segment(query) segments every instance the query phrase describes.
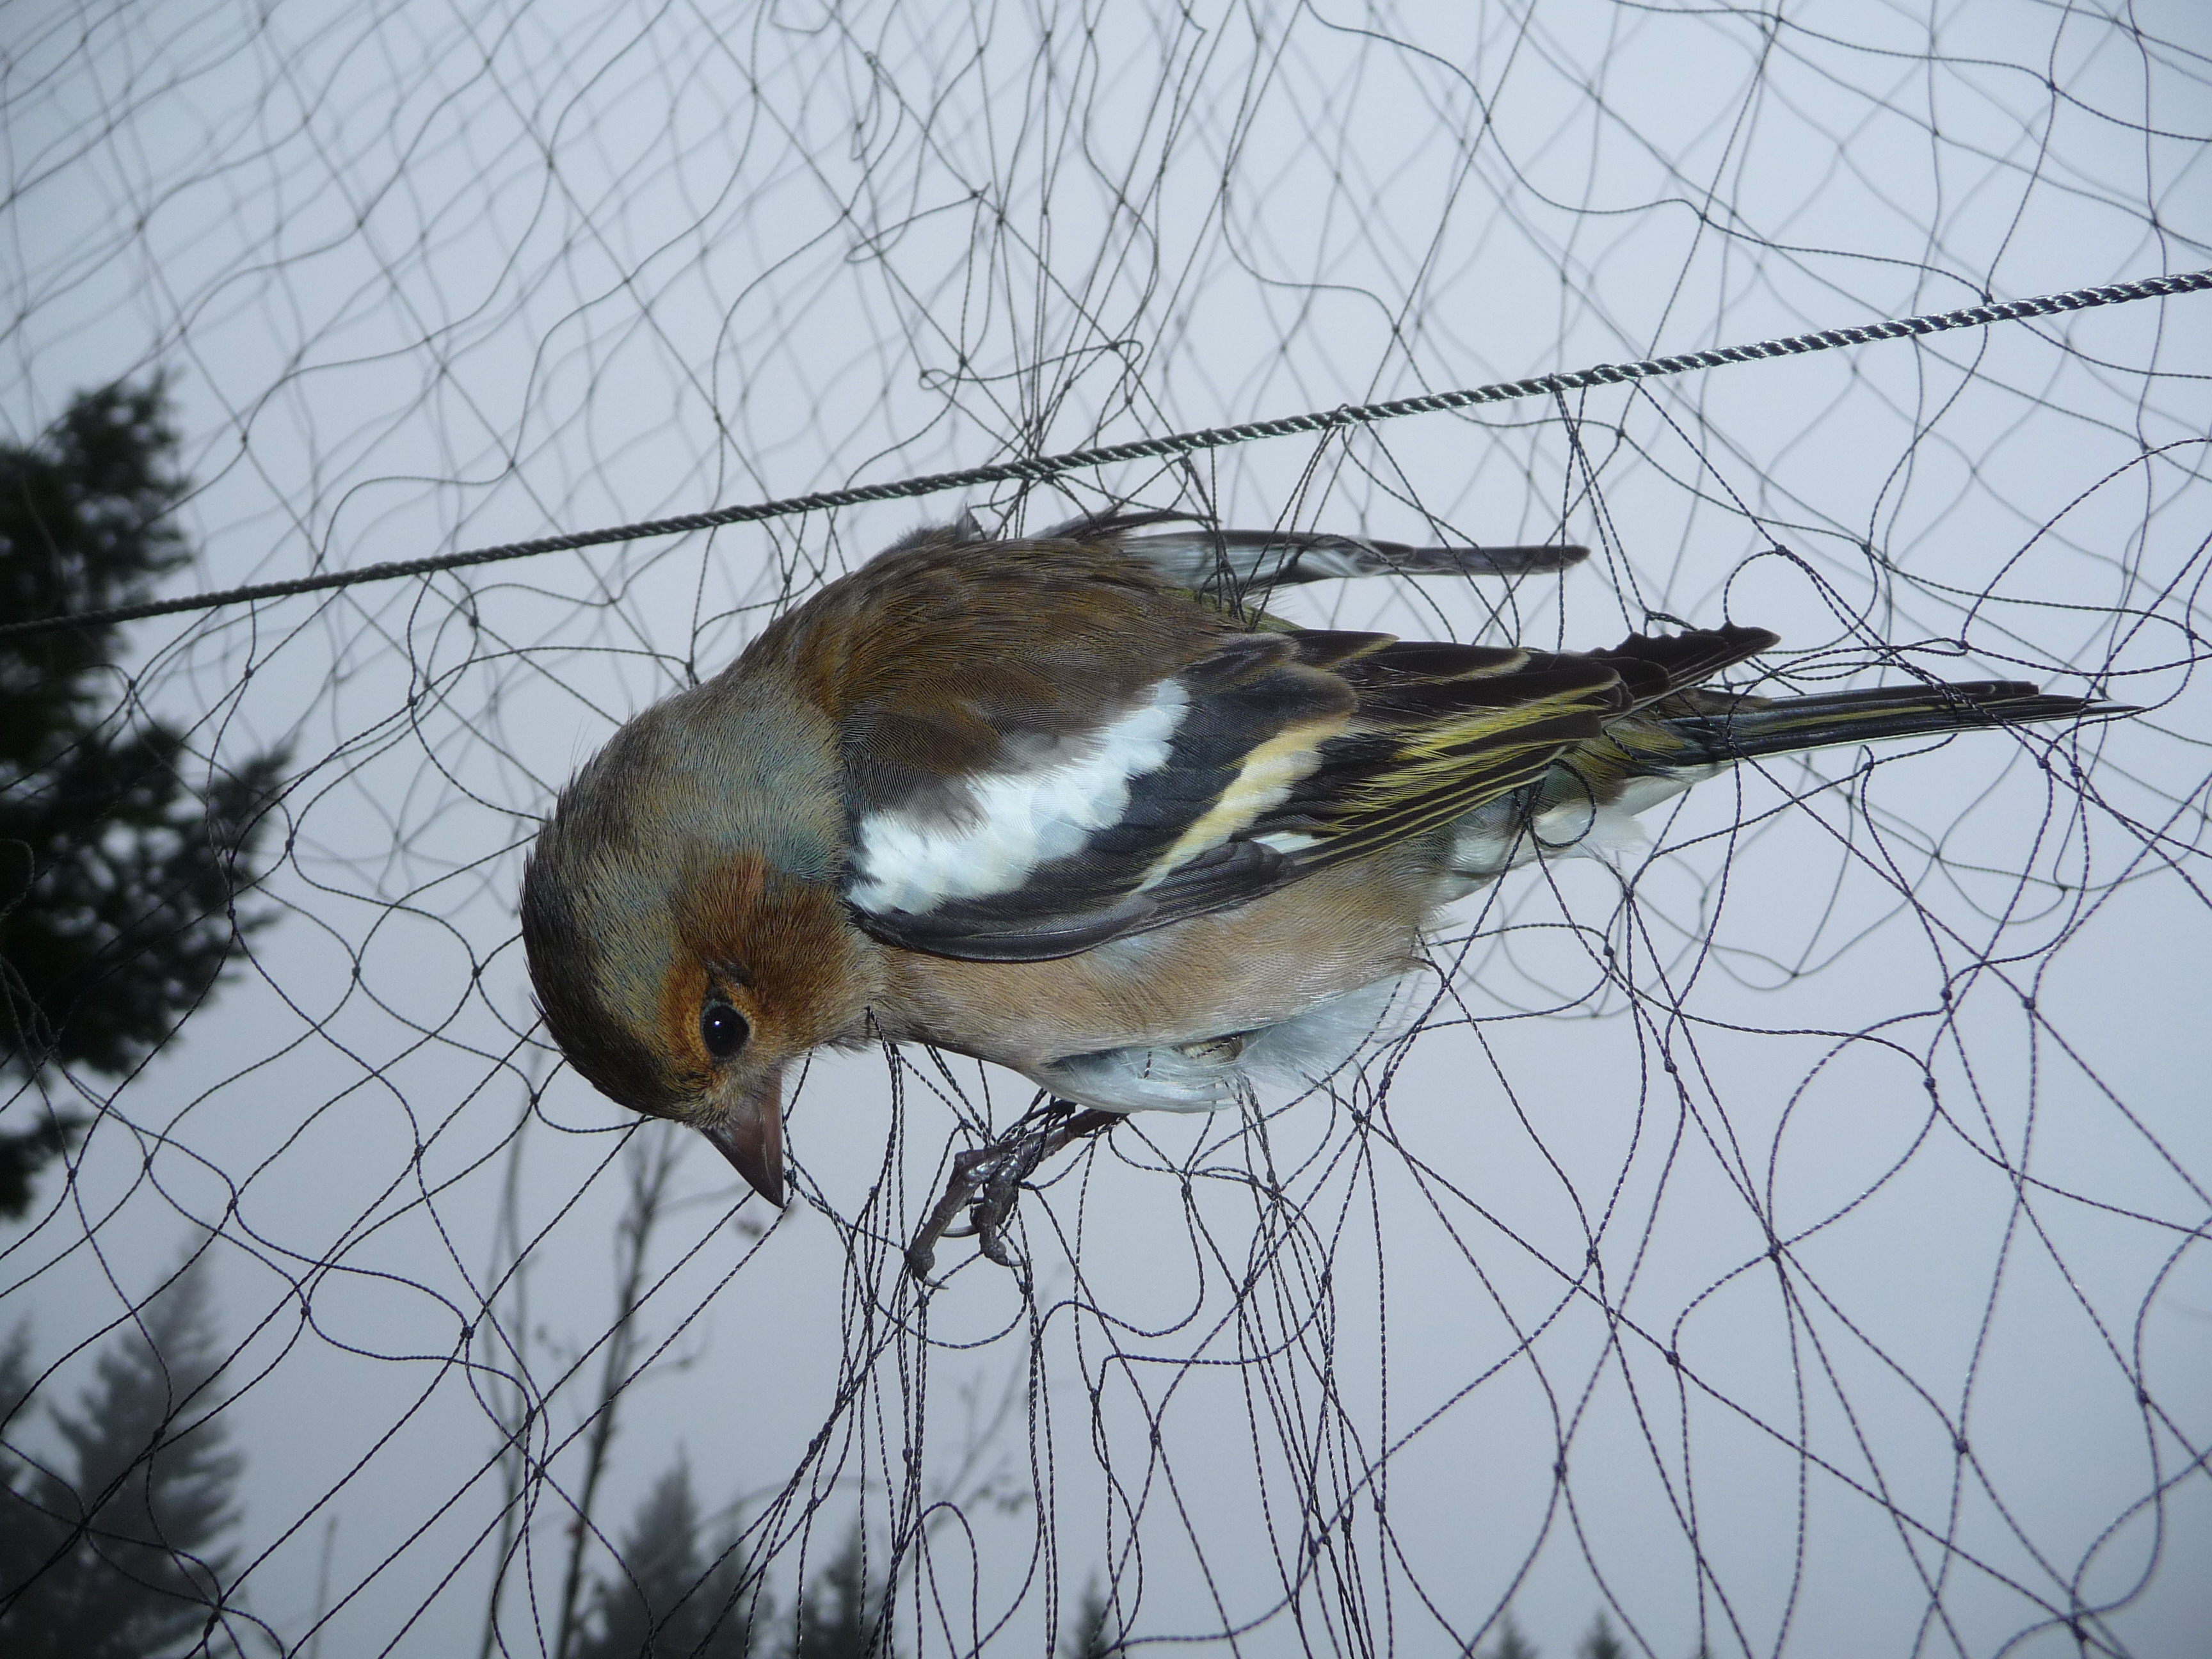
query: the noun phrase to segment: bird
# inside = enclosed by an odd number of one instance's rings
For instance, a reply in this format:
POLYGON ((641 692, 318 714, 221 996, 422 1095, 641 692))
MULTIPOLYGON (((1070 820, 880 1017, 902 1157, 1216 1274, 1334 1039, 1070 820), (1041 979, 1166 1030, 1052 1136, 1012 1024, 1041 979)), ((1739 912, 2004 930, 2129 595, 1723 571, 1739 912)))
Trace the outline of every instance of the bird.
POLYGON ((991 537, 969 516, 916 531, 772 621, 726 669, 629 719, 560 793, 526 860, 519 915, 542 1020, 572 1067, 614 1102, 699 1129, 760 1195, 782 1205, 784 1081, 812 1051, 915 1042, 999 1064, 1034 1080, 1060 1116, 1023 1141, 960 1160, 928 1241, 970 1201, 991 1255, 1012 1190, 1048 1150, 1138 1109, 1218 1110, 1266 1076, 1322 1076, 1359 1043, 1449 905, 1540 857, 1634 845, 1637 814, 1747 761, 1835 745, 2127 712, 2014 681, 1928 682, 1777 698, 1712 682, 1780 642, 1771 631, 1734 624, 1631 635, 1608 650, 1553 651, 1296 626, 1265 609, 1275 589, 1328 578, 1564 573, 1587 555, 1582 547, 1428 548, 1317 532, 1226 530, 1186 514, 1114 507, 1029 536, 991 537))

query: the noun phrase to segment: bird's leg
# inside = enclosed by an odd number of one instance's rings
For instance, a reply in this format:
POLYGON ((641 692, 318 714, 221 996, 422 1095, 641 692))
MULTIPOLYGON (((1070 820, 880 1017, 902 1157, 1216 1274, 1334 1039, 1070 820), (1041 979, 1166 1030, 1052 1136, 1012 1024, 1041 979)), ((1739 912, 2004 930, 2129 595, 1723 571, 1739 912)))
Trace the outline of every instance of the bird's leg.
POLYGON ((1076 1107, 1073 1103, 1056 1099, 1019 1121, 999 1139, 973 1150, 954 1154, 945 1192, 906 1254, 909 1273, 926 1282, 933 1267, 936 1245, 942 1238, 975 1237, 983 1255, 1002 1267, 1017 1270, 1019 1261, 1007 1251, 1003 1232, 1016 1205, 1021 1185, 1043 1160, 1075 1140, 1120 1121, 1120 1114, 1076 1107), (968 1224, 957 1228, 952 1224, 963 1206, 968 1210, 968 1224))

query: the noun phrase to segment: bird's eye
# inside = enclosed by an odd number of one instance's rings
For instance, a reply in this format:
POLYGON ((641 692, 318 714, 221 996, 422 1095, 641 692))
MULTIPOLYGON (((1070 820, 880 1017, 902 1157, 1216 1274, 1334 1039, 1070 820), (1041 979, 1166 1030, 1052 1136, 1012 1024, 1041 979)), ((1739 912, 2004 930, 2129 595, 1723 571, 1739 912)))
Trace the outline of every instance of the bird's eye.
POLYGON ((709 1055, 716 1060, 726 1060, 738 1054, 748 1039, 750 1027, 743 1015, 726 1003, 714 1000, 705 1005, 701 1016, 701 1038, 709 1055))

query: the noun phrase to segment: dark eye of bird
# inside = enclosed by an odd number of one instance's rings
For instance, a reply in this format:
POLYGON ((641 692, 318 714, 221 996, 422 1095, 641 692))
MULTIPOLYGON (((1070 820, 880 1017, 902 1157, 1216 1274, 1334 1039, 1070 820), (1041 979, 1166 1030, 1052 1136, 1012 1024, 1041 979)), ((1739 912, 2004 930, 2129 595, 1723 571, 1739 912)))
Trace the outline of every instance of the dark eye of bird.
POLYGON ((704 1006, 701 1018, 702 1040, 711 1058, 722 1061, 734 1056, 747 1041, 750 1031, 747 1020, 736 1009, 723 1002, 709 1002, 704 1006))

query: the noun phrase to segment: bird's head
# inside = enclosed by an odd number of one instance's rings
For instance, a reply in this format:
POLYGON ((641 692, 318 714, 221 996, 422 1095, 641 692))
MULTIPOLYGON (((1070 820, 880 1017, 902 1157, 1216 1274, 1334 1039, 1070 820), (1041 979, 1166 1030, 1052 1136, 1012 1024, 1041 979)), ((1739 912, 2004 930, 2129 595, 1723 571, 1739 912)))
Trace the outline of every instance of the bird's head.
POLYGON ((659 704, 625 726, 563 792, 526 866, 520 916, 529 967, 548 1028, 572 1064, 601 1091, 623 1105, 699 1128, 762 1194, 780 1205, 784 1189, 781 1100, 786 1068, 814 1047, 860 1037, 877 981, 875 947, 853 926, 835 885, 842 859, 843 812, 834 749, 819 719, 796 699, 726 677, 659 704))

